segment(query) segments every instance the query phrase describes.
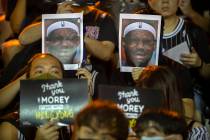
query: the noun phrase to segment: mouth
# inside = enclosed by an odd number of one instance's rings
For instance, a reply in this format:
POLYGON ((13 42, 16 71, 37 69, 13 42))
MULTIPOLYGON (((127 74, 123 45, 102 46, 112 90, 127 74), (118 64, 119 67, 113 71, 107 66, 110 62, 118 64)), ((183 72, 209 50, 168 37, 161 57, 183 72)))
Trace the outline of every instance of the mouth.
POLYGON ((140 61, 144 59, 145 58, 144 54, 136 54, 135 56, 134 54, 134 58, 137 60, 141 60, 140 61))
POLYGON ((169 7, 165 6, 161 8, 163 12, 164 11, 168 11, 169 9, 169 7))

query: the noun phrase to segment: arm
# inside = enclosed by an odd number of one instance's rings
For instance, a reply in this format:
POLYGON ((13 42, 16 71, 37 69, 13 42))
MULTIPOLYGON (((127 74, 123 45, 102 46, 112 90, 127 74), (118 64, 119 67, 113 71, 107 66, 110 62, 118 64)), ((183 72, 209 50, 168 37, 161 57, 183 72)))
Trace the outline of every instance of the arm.
POLYGON ((34 23, 30 25, 23 29, 23 30, 20 34, 18 38, 21 44, 23 45, 27 45, 37 41, 40 39, 41 39, 42 35, 42 23, 40 22, 36 22, 38 23, 34 23))
POLYGON ((195 110, 194 106, 194 102, 193 99, 187 98, 182 98, 182 100, 184 111, 184 115, 186 119, 188 119, 193 120, 194 118, 195 110))
POLYGON ((86 45, 86 47, 89 53, 98 58, 102 60, 107 61, 111 60, 112 57, 114 52, 114 43, 110 41, 100 41, 93 39, 91 39, 87 37, 86 38, 85 36, 84 41, 86 45))
POLYGON ((190 18, 193 22, 194 23, 202 28, 203 30, 208 31, 210 22, 208 19, 202 16, 194 10, 192 8, 190 0, 180 0, 179 6, 184 15, 185 15, 190 18))
POLYGON ((17 0, 17 2, 15 8, 12 13, 10 19, 10 23, 12 28, 15 33, 19 33, 21 28, 22 23, 26 15, 26 0, 17 0))
POLYGON ((25 79, 26 77, 25 73, 24 75, 21 76, 17 79, 13 81, 1 89, 0 90, 0 109, 3 109, 14 99, 18 92, 20 88, 20 80, 25 79))

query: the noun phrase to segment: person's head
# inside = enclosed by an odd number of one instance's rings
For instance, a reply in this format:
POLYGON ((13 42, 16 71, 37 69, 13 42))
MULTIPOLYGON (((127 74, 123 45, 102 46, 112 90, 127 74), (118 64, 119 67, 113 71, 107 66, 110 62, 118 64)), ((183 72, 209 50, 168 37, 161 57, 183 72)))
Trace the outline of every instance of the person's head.
POLYGON ((67 21, 58 21, 51 24, 47 27, 46 36, 46 46, 48 50, 48 52, 53 54, 58 58, 62 61, 61 62, 65 64, 70 63, 76 63, 74 59, 77 54, 79 47, 80 44, 79 31, 80 33, 79 28, 75 23, 67 21))
POLYGON ((150 7, 151 8, 161 15, 166 18, 168 17, 175 16, 178 9, 179 0, 148 0, 148 3, 150 7))
POLYGON ((154 52, 156 43, 155 44, 156 36, 156 31, 154 27, 147 23, 143 22, 135 22, 126 26, 123 33, 124 40, 123 45, 125 49, 126 59, 129 66, 143 67, 146 66, 152 57, 153 53, 154 52))
POLYGON ((147 66, 149 67, 145 67, 136 83, 136 86, 144 88, 147 88, 158 89, 162 91, 164 95, 165 99, 165 107, 168 107, 169 110, 175 111, 182 115, 183 115, 183 106, 182 102, 181 95, 182 94, 179 88, 177 81, 177 79, 174 73, 170 68, 162 66, 147 66))
POLYGON ((62 10, 61 10, 63 14, 63 12, 66 13, 78 13, 83 12, 84 15, 88 14, 94 7, 95 9, 97 5, 100 5, 100 1, 98 0, 75 0, 65 1, 61 0, 61 1, 58 5, 58 9, 64 9, 62 10), (62 6, 63 4, 68 4, 64 6, 66 7, 64 8, 62 6))
POLYGON ((79 112, 75 120, 75 127, 74 140, 92 139, 97 140, 126 140, 128 135, 128 121, 125 117, 123 113, 117 106, 117 105, 109 101, 105 101, 97 100, 99 101, 94 101, 87 106, 82 110, 79 112))
POLYGON ((140 138, 140 140, 186 140, 187 134, 187 125, 184 119, 175 112, 164 110, 148 110, 144 112, 143 112, 139 118, 137 120, 135 131, 138 138, 140 138))
POLYGON ((49 54, 44 54, 41 53, 34 55, 28 63, 27 78, 34 79, 59 79, 63 78, 63 71, 64 71, 62 63, 55 57, 53 55, 49 54))

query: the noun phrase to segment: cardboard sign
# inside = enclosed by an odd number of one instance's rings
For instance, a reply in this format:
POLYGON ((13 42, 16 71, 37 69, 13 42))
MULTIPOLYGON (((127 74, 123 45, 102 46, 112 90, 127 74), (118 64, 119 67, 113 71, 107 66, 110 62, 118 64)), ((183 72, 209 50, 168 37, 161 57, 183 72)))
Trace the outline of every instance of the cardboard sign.
POLYGON ((138 117, 143 111, 145 109, 152 109, 159 108, 163 107, 163 103, 164 97, 162 93, 158 90, 148 89, 142 89, 135 87, 115 86, 101 85, 100 84, 98 94, 99 92, 99 99, 108 100, 110 100, 114 102, 124 111, 126 116, 130 121, 129 120, 131 129, 134 125, 135 127, 135 122, 138 117))
POLYGON ((65 79, 61 80, 25 80, 21 81, 20 105, 20 120, 23 125, 36 125, 34 126, 40 125, 50 120, 55 119, 59 121, 58 125, 67 125, 73 122, 73 118, 75 117, 76 113, 88 103, 88 89, 86 80, 76 79, 65 79))

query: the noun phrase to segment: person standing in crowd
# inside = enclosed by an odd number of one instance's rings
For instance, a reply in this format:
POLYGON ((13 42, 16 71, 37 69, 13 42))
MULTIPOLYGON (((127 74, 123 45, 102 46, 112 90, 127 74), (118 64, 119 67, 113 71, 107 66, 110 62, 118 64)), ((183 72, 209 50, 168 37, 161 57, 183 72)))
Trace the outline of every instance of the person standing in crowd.
MULTIPOLYGON (((161 44, 161 53, 160 65, 166 65, 170 67, 175 70, 179 74, 180 80, 179 82, 181 86, 186 87, 184 93, 189 95, 193 93, 193 96, 195 96, 195 100, 197 95, 202 94, 202 83, 198 82, 202 78, 210 78, 210 69, 209 65, 210 55, 208 47, 208 40, 206 34, 201 30, 194 25, 187 22, 180 17, 176 15, 179 5, 179 0, 175 0, 171 1, 167 0, 148 0, 149 7, 155 11, 163 16, 164 24, 163 34, 163 38, 161 44), (176 62, 163 55, 164 53, 182 43, 187 43, 186 47, 188 47, 190 51, 189 55, 184 53, 180 55, 180 60, 182 64, 176 62)), ((197 117, 198 120, 201 121, 201 117, 197 117)))
MULTIPOLYGON (((43 79, 44 77, 47 79, 59 79, 63 78, 63 66, 61 62, 55 57, 53 55, 47 54, 40 54, 42 53, 35 55, 28 63, 27 67, 22 71, 20 73, 21 76, 16 79, 13 81, 8 85, 1 89, 0 90, 0 109, 1 114, 0 133, 0 138, 3 140, 14 140, 18 139, 20 140, 24 140, 24 137, 23 132, 19 131, 18 119, 20 119, 15 114, 19 112, 19 96, 20 84, 20 80, 29 79, 43 79)), ((59 135, 58 131, 59 127, 57 126, 55 122, 51 122, 44 124, 43 127, 38 128, 36 135, 35 140, 49 140, 53 139, 54 140, 58 139, 58 135, 59 135)), ((34 139, 32 135, 31 137, 29 138, 34 139)))
POLYGON ((179 115, 175 112, 166 110, 146 110, 148 111, 144 111, 141 116, 137 119, 137 123, 135 127, 135 131, 137 136, 140 140, 187 140, 187 134, 188 134, 187 130, 187 126, 185 120, 179 115))
POLYGON ((89 139, 106 140, 126 140, 128 136, 128 121, 123 112, 123 111, 118 108, 117 105, 110 101, 97 100, 92 102, 83 109, 78 113, 75 119, 75 127, 73 136, 73 140, 89 139))
POLYGON ((183 88, 186 88, 184 87, 180 88, 178 81, 175 74, 169 67, 159 66, 149 66, 144 69, 143 70, 139 78, 136 82, 136 87, 147 88, 156 89, 161 90, 165 98, 164 107, 163 109, 176 112, 181 117, 185 118, 186 122, 187 122, 189 131, 188 140, 206 139, 207 140, 209 139, 209 134, 206 127, 204 126, 193 118, 194 114, 194 109, 191 104, 191 99, 184 94, 183 88))
MULTIPOLYGON (((94 93, 93 98, 97 98, 97 92, 96 94, 98 84, 107 84, 109 80, 110 74, 112 69, 112 65, 111 60, 112 60, 114 56, 114 52, 117 51, 117 36, 115 26, 113 21, 109 14, 99 10, 94 7, 96 6, 90 5, 85 1, 80 1, 74 0, 71 2, 64 2, 58 5, 57 13, 68 13, 81 12, 83 11, 84 16, 83 21, 84 25, 83 30, 84 28, 84 47, 85 45, 84 54, 84 67, 88 66, 88 67, 92 69, 93 70, 88 69, 92 73, 93 89, 94 93)), ((84 68, 77 71, 77 75, 78 75, 83 72, 88 70, 84 68)))
POLYGON ((154 27, 147 23, 143 22, 135 22, 128 25, 124 28, 122 43, 122 47, 126 48, 125 49, 126 61, 121 63, 123 66, 140 67, 144 67, 150 64, 155 64, 155 60, 153 59, 155 54, 156 49, 156 42, 155 44, 156 36, 156 31, 154 27))

